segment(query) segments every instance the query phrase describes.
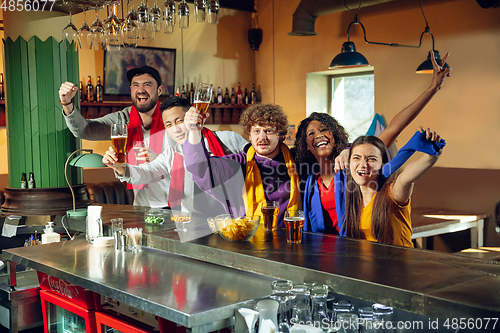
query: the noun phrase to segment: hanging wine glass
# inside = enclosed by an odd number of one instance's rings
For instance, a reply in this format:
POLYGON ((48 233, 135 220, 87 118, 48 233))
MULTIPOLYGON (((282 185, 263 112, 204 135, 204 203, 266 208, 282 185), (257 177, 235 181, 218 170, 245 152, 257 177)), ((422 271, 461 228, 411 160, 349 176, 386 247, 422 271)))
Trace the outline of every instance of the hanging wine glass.
POLYGON ((195 14, 196 22, 205 22, 206 20, 206 9, 207 5, 206 1, 208 0, 196 0, 194 1, 195 7, 195 14))
POLYGON ((213 24, 217 24, 219 23, 218 18, 219 9, 220 7, 219 0, 209 0, 208 7, 208 17, 207 19, 208 23, 213 24))
POLYGON ((189 5, 185 2, 187 1, 183 0, 179 3, 178 7, 179 23, 179 28, 183 29, 187 29, 189 26, 189 5))
POLYGON ((151 26, 151 22, 150 17, 149 10, 146 4, 142 1, 137 10, 138 14, 139 26, 140 35, 142 39, 154 39, 154 31, 152 31, 151 26))
POLYGON ((119 51, 121 47, 122 43, 121 36, 121 24, 119 18, 115 14, 116 8, 116 4, 111 4, 113 5, 108 4, 109 8, 111 9, 110 13, 105 22, 104 27, 105 27, 104 32, 106 46, 106 50, 111 51, 119 51))
POLYGON ((151 26, 152 30, 156 33, 161 32, 162 26, 162 13, 161 9, 157 6, 156 1, 155 2, 153 6, 150 11, 151 26))
POLYGON ((91 33, 89 25, 86 22, 86 13, 87 7, 83 7, 84 15, 84 21, 81 27, 79 28, 78 33, 78 42, 81 50, 82 49, 91 49, 91 33))
MULTIPOLYGON (((137 41, 139 38, 139 28, 137 22, 138 15, 136 10, 132 7, 128 12, 121 26, 121 34, 124 47, 125 46, 136 47, 137 45, 137 41)), ((127 7, 129 3, 127 0, 127 7)))
POLYGON ((92 47, 92 48, 97 51, 101 49, 102 49, 105 44, 104 30, 104 26, 102 22, 99 18, 98 16, 98 12, 102 9, 100 6, 96 6, 95 11, 96 17, 95 21, 91 24, 90 29, 92 33, 91 41, 92 47))
POLYGON ((77 48, 78 33, 78 29, 75 26, 72 21, 71 7, 70 6, 69 12, 70 16, 69 17, 69 23, 63 28, 62 33, 62 39, 63 43, 67 41, 70 48, 76 50, 77 48))
POLYGON ((175 25, 175 1, 173 0, 166 0, 165 2, 165 6, 163 18, 163 25, 164 33, 168 34, 172 34, 173 33, 173 29, 175 25))

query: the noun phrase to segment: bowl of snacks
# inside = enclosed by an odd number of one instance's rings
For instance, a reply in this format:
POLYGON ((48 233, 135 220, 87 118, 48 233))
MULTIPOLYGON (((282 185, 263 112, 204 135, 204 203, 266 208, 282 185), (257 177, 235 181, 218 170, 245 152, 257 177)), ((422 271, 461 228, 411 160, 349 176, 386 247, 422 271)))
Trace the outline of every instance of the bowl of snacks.
POLYGON ((144 220, 146 224, 155 225, 160 225, 164 223, 165 219, 165 212, 163 209, 155 208, 151 208, 145 212, 144 219, 144 220))
POLYGON ((213 218, 206 219, 213 232, 218 234, 225 240, 236 242, 244 242, 249 240, 256 232, 260 223, 260 216, 243 216, 237 217, 227 214, 223 214, 213 218))

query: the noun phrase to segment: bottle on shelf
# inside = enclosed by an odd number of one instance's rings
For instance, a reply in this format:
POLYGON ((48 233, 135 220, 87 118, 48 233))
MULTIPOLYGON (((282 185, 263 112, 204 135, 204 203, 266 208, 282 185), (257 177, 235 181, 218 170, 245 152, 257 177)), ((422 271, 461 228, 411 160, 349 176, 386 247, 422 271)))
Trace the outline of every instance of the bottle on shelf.
POLYGON ((211 98, 211 104, 216 104, 216 98, 215 93, 213 89, 213 85, 211 83, 210 88, 211 93, 212 91, 211 98))
POLYGON ((3 73, 0 73, 0 100, 4 100, 5 98, 5 93, 4 84, 3 73))
POLYGON ((226 88, 226 89, 224 97, 224 104, 228 105, 230 104, 230 100, 229 91, 227 87, 226 88))
POLYGON ((243 96, 241 88, 241 84, 239 83, 238 82, 238 87, 236 95, 237 97, 237 103, 238 105, 242 105, 243 103, 243 96))
POLYGON ((231 105, 235 105, 236 103, 236 97, 234 89, 234 87, 232 87, 231 92, 231 93, 230 99, 231 105))
POLYGON ((27 182, 26 173, 24 172, 22 173, 21 182, 21 189, 26 189, 27 187, 27 182))
POLYGON ((82 102, 86 101, 86 97, 85 92, 84 90, 82 81, 80 81, 80 88, 79 86, 80 94, 80 101, 82 102))
POLYGON ((99 102, 103 102, 104 89, 102 85, 101 84, 100 76, 97 77, 96 92, 96 101, 99 102))
POLYGON ((219 86, 218 88, 217 103, 218 104, 223 104, 223 97, 221 92, 221 88, 219 86))
POLYGON ((195 90, 194 92, 193 82, 191 82, 191 85, 189 93, 189 100, 192 105, 194 102, 194 96, 195 90))
POLYGON ((243 102, 246 105, 250 104, 249 103, 249 98, 247 89, 246 87, 244 91, 243 102))
POLYGON ((88 76, 88 81, 86 89, 87 93, 86 92, 87 98, 87 102, 94 102, 95 100, 94 90, 91 79, 91 76, 88 76))
POLYGON ((185 92, 185 87, 186 86, 182 85, 182 90, 181 97, 187 99, 186 90, 185 92))
POLYGON ((180 97, 180 87, 177 87, 176 93, 175 96, 180 97))
POLYGON ((250 95, 250 100, 251 104, 253 104, 257 103, 257 97, 255 89, 255 83, 254 85, 253 83, 252 88, 250 95))
POLYGON ((34 176, 33 172, 31 172, 29 173, 28 184, 28 188, 31 189, 35 188, 36 187, 35 183, 34 176))

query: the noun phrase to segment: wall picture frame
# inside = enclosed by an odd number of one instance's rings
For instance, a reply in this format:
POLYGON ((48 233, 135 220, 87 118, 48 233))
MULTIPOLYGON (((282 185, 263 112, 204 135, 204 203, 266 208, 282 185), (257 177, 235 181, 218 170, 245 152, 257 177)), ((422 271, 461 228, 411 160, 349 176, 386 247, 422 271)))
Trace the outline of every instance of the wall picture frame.
POLYGON ((163 87, 162 96, 172 96, 174 93, 175 71, 176 49, 145 47, 123 47, 118 51, 104 51, 104 78, 103 83, 105 95, 130 96, 130 84, 127 78, 126 74, 128 70, 146 65, 157 69, 162 79, 162 85, 163 87))

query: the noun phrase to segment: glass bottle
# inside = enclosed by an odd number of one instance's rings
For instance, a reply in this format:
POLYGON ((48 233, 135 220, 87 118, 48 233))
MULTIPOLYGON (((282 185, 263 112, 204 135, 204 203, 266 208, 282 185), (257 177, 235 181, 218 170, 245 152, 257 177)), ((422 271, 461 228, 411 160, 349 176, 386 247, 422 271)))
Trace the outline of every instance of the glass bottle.
POLYGON ((183 84, 182 86, 182 90, 181 97, 183 98, 187 98, 187 95, 185 90, 185 86, 183 84))
POLYGON ((245 105, 248 105, 249 103, 249 98, 247 90, 247 88, 245 88, 244 93, 244 95, 243 100, 245 105))
POLYGON ((227 87, 226 88, 226 89, 224 97, 224 104, 228 105, 229 103, 230 105, 230 100, 229 91, 227 87))
POLYGON ((254 85, 253 83, 252 88, 250 95, 250 100, 251 104, 253 104, 257 103, 257 97, 255 87, 255 83, 254 85))
POLYGON ((101 84, 100 76, 97 77, 96 92, 96 101, 99 102, 103 102, 104 89, 102 85, 101 84))
POLYGON ((236 97, 234 89, 234 87, 232 87, 231 92, 231 93, 230 99, 231 105, 235 105, 236 103, 236 97))
POLYGON ((21 189, 26 189, 27 187, 27 182, 26 173, 23 172, 22 174, 21 181, 21 189))
POLYGON ((189 99, 191 104, 195 103, 194 102, 194 98, 195 90, 194 92, 193 82, 191 82, 191 84, 189 94, 189 99))
POLYGON ((236 95, 237 99, 237 103, 238 105, 242 105, 243 103, 243 96, 241 88, 241 84, 239 83, 238 82, 238 87, 236 95))
POLYGON ((217 103, 220 104, 224 103, 223 102, 223 97, 221 92, 221 88, 219 86, 218 88, 217 103))
POLYGON ((80 101, 83 102, 86 100, 85 92, 83 88, 83 84, 81 80, 80 83, 80 88, 79 86, 80 92, 80 101))
POLYGON ((28 184, 28 188, 31 189, 35 188, 36 187, 35 184, 34 176, 33 172, 31 172, 29 173, 28 184))
POLYGON ((86 89, 87 91, 86 96, 87 94, 87 102, 94 102, 95 98, 94 91, 91 79, 91 76, 88 76, 88 81, 86 89))

